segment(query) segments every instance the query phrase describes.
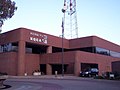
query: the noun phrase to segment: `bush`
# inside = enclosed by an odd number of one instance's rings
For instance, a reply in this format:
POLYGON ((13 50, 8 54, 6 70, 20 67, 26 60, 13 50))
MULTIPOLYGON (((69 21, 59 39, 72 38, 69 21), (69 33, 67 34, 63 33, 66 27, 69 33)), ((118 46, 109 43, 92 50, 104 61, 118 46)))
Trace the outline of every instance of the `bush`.
POLYGON ((0 72, 0 76, 7 75, 8 75, 6 72, 2 73, 3 72, 0 72))
POLYGON ((114 72, 115 77, 119 77, 120 76, 120 72, 114 72))
POLYGON ((118 76, 114 78, 116 79, 114 80, 120 80, 120 76, 118 76))
POLYGON ((102 76, 95 76, 94 79, 104 79, 104 77, 102 76))

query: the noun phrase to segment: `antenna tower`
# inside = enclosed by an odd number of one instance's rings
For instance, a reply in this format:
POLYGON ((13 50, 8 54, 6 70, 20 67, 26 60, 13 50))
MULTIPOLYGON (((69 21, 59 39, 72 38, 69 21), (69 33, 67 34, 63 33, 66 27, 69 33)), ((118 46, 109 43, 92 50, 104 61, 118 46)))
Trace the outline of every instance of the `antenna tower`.
POLYGON ((64 7, 66 7, 64 14, 65 14, 64 19, 64 37, 68 39, 78 38, 78 32, 77 19, 76 3, 76 0, 64 0, 64 7))

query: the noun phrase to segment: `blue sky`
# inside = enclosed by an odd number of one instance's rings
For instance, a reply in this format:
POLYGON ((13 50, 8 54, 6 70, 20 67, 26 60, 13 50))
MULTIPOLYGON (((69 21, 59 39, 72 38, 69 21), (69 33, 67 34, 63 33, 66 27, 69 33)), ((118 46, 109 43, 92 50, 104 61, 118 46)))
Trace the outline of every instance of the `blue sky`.
MULTIPOLYGON (((83 37, 88 36, 95 35, 120 45, 120 38, 119 40, 120 32, 120 0, 77 0, 77 13, 78 27, 79 37, 83 37)), ((18 6, 18 10, 16 11, 14 16, 6 21, 4 23, 3 28, 2 26, 3 32, 4 32, 15 29, 16 28, 23 27, 46 33, 51 34, 57 36, 61 35, 61 26, 62 14, 61 10, 63 6, 63 0, 13 0, 15 1, 17 6, 18 6)))

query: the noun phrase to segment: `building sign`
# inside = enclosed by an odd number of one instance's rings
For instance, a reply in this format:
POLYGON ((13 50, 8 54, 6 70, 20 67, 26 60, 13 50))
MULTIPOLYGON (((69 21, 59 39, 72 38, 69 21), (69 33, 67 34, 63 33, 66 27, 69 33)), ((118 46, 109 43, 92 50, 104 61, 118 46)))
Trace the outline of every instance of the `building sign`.
POLYGON ((30 32, 30 37, 29 38, 31 41, 43 43, 47 44, 47 35, 36 33, 34 32, 30 32))

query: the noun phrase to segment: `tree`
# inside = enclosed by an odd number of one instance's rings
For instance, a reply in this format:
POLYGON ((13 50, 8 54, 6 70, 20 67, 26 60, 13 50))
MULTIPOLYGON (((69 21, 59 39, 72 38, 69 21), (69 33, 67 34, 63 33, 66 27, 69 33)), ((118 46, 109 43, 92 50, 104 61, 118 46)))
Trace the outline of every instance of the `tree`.
POLYGON ((9 0, 0 0, 0 21, 1 25, 0 26, 2 27, 4 21, 8 19, 9 18, 13 18, 11 17, 15 14, 14 13, 17 9, 18 8, 14 5, 17 4, 13 1, 9 0))

